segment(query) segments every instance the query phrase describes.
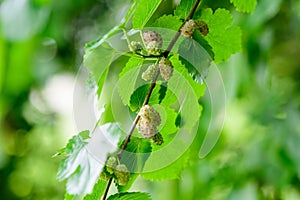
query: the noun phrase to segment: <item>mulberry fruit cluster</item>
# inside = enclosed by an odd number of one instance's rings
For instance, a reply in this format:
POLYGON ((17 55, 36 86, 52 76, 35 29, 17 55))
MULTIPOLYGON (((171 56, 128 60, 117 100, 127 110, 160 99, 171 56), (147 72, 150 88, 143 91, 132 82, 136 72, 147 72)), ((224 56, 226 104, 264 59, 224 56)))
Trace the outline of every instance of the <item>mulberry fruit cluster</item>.
POLYGON ((203 21, 195 20, 191 19, 185 23, 181 29, 181 34, 185 37, 190 38, 194 33, 195 29, 199 29, 200 33, 204 36, 206 36, 208 33, 208 28, 207 24, 203 21))
POLYGON ((130 173, 126 165, 122 164, 117 164, 119 163, 118 158, 114 156, 110 156, 107 160, 105 166, 102 171, 100 175, 100 177, 102 180, 106 180, 106 181, 113 177, 114 177, 117 184, 123 186, 127 184, 129 180, 130 176, 130 173))
POLYGON ((160 73, 163 78, 163 79, 168 80, 170 79, 173 73, 173 67, 171 63, 168 59, 163 57, 160 61, 159 63, 159 67, 160 73))
POLYGON ((130 176, 130 173, 128 169, 125 164, 119 164, 121 165, 117 165, 115 170, 114 172, 114 176, 115 174, 117 184, 123 186, 127 184, 129 180, 130 176))
POLYGON ((118 161, 116 157, 115 156, 111 156, 107 159, 106 164, 106 168, 107 172, 110 172, 108 173, 113 174, 114 171, 118 163, 118 161))
POLYGON ((149 66, 142 74, 142 79, 146 81, 151 81, 155 78, 154 77, 158 71, 158 66, 155 64, 153 64, 149 66))
POLYGON ((198 24, 198 29, 202 35, 202 36, 206 36, 209 32, 209 29, 207 24, 203 21, 199 21, 197 22, 198 24))
POLYGON ((161 53, 162 43, 162 39, 161 35, 154 31, 150 30, 143 32, 143 40, 145 44, 146 48, 147 51, 149 55, 159 55, 161 53))
POLYGON ((161 122, 161 119, 159 113, 152 107, 148 105, 146 105, 142 107, 139 113, 139 114, 141 118, 139 124, 139 132, 141 132, 144 138, 149 139, 150 139, 155 135, 158 133, 157 126, 159 126, 161 122))

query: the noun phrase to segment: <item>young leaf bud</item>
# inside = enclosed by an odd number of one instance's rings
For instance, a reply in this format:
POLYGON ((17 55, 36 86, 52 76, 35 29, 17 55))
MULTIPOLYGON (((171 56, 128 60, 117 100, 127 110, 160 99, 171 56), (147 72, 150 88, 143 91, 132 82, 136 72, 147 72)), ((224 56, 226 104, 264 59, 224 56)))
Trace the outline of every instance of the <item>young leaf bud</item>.
POLYGON ((151 138, 152 142, 157 145, 159 145, 163 144, 164 140, 163 142, 163 137, 162 136, 159 132, 157 133, 152 137, 151 138))
POLYGON ((171 63, 168 59, 164 58, 162 58, 159 63, 159 68, 161 76, 166 80, 169 80, 171 77, 173 73, 173 67, 171 63))
POLYGON ((106 169, 108 173, 113 174, 118 162, 116 157, 115 156, 111 156, 107 159, 106 164, 106 169))
POLYGON ((114 174, 116 178, 117 184, 123 186, 127 184, 129 180, 130 174, 129 170, 128 169, 125 164, 119 164, 121 165, 117 165, 115 170, 114 174))
POLYGON ((152 81, 154 77, 158 71, 158 66, 155 64, 153 64, 149 66, 148 67, 142 74, 142 79, 146 81, 152 81))

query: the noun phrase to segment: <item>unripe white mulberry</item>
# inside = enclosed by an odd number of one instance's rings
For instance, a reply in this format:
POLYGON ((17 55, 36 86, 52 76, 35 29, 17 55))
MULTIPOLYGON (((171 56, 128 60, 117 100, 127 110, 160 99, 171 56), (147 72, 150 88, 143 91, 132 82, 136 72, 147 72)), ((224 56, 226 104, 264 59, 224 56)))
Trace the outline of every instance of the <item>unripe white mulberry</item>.
POLYGON ((116 178, 117 184, 123 186, 127 184, 129 180, 130 176, 130 173, 128 169, 125 164, 119 164, 121 165, 117 165, 115 170, 114 174, 116 178))
POLYGON ((140 122, 139 126, 139 130, 142 134, 144 138, 149 139, 151 138, 158 132, 157 127, 152 124, 150 124, 148 120, 144 119, 141 119, 140 122))
POLYGON ((112 174, 113 174, 118 162, 117 158, 115 156, 111 156, 107 159, 106 164, 106 168, 107 172, 111 173, 112 174))
POLYGON ((194 32, 194 29, 199 27, 198 26, 198 25, 196 21, 192 19, 189 20, 185 23, 181 29, 181 33, 184 37, 188 37, 188 38, 192 36, 194 32))
POLYGON ((160 61, 159 64, 159 68, 161 76, 166 80, 169 80, 171 77, 173 73, 173 67, 170 61, 167 59, 163 57, 160 61))
POLYGON ((146 31, 143 34, 143 38, 144 42, 146 45, 149 44, 149 43, 154 41, 158 43, 157 44, 158 48, 162 48, 162 39, 161 35, 154 31, 150 30, 146 31))
POLYGON ((161 119, 159 114, 152 106, 148 105, 144 105, 141 109, 139 113, 139 116, 140 114, 141 118, 148 119, 152 125, 156 126, 160 125, 161 121, 161 119))
POLYGON ((162 43, 162 39, 161 35, 154 31, 150 30, 143 32, 143 40, 146 46, 146 49, 149 55, 159 55, 161 53, 162 43))
POLYGON ((100 179, 107 181, 112 177, 112 176, 113 175, 108 172, 107 171, 105 168, 105 166, 100 174, 100 179))
POLYGON ((142 79, 146 81, 152 81, 154 77, 158 71, 158 66, 155 64, 153 64, 149 66, 148 67, 142 74, 142 79))
POLYGON ((148 55, 159 55, 161 52, 161 48, 159 47, 159 43, 155 41, 153 41, 149 42, 146 46, 146 49, 148 53, 148 55))
POLYGON ((139 132, 141 132, 144 138, 150 139, 151 138, 158 132, 157 127, 158 126, 160 125, 161 121, 161 120, 160 116, 158 112, 154 110, 154 108, 148 105, 146 105, 142 107, 139 113, 139 114, 141 118, 139 124, 139 132))

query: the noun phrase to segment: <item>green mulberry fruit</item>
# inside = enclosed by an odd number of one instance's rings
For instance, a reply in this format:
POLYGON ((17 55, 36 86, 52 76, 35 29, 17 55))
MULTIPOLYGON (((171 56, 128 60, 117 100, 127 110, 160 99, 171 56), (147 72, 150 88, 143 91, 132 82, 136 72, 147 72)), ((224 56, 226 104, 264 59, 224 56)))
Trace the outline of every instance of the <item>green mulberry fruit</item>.
POLYGON ((163 79, 168 80, 170 79, 173 73, 173 67, 171 63, 168 59, 164 58, 162 58, 159 63, 159 67, 160 73, 163 78, 163 79))
POLYGON ((150 124, 150 121, 146 119, 141 118, 143 119, 140 120, 139 127, 139 132, 141 132, 144 138, 149 139, 152 137, 158 132, 157 127, 152 124, 150 124))
POLYGON ((100 174, 100 179, 107 181, 112 177, 112 173, 111 175, 109 172, 108 173, 105 166, 100 174))
POLYGON ((192 36, 194 32, 195 27, 196 29, 197 23, 196 24, 195 20, 191 19, 185 23, 182 27, 181 29, 181 33, 183 36, 188 38, 192 36))
POLYGON ((139 113, 139 114, 141 118, 139 124, 139 132, 142 133, 143 137, 149 139, 153 137, 158 132, 157 127, 158 126, 160 125, 161 121, 161 119, 159 113, 152 107, 148 105, 146 105, 142 107, 139 113))
POLYGON ((142 79, 146 81, 152 81, 154 77, 158 71, 158 66, 155 64, 153 64, 149 66, 142 74, 142 79))
POLYGON ((181 34, 185 37, 190 38, 194 33, 195 29, 198 29, 203 36, 205 36, 207 35, 209 31, 208 26, 204 21, 190 19, 190 20, 185 23, 181 29, 181 34))
POLYGON ((117 158, 115 156, 111 156, 107 159, 106 164, 106 168, 107 172, 110 172, 108 173, 113 174, 118 162, 117 158))
POLYGON ((162 39, 161 35, 154 31, 150 30, 143 32, 143 40, 145 44, 146 48, 147 51, 149 55, 159 55, 161 53, 162 43, 162 39))
POLYGON ((140 115, 142 119, 146 119, 150 122, 149 123, 155 126, 159 126, 161 122, 161 119, 159 114, 152 106, 148 105, 144 105, 141 109, 139 113, 139 115, 140 115))
POLYGON ((127 184, 129 180, 130 174, 129 170, 128 169, 125 164, 119 164, 121 165, 117 165, 115 170, 114 175, 115 175, 117 184, 123 186, 127 184))
POLYGON ((159 47, 159 43, 155 41, 153 41, 149 42, 146 46, 146 49, 148 53, 148 55, 159 55, 161 53, 161 49, 159 47))
POLYGON ((162 48, 162 39, 161 35, 154 31, 150 30, 146 31, 143 34, 143 40, 146 45, 149 44, 149 43, 154 41, 158 43, 157 44, 158 48, 162 48))

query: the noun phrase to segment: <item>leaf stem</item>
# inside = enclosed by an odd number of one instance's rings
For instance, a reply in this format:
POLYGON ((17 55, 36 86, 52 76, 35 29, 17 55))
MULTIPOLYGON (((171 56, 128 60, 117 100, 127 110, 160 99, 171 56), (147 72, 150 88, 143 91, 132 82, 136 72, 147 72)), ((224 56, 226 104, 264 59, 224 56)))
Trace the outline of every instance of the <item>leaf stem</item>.
MULTIPOLYGON (((181 33, 181 29, 186 22, 192 18, 201 0, 196 0, 196 1, 188 15, 184 22, 183 22, 181 26, 163 54, 163 57, 167 58, 172 49, 177 41, 181 33)), ((140 115, 137 115, 131 127, 127 136, 124 141, 118 154, 119 159, 120 159, 122 155, 130 140, 132 134, 137 125, 140 118, 140 115)), ((143 106, 148 104, 152 93, 156 85, 156 83, 159 73, 159 71, 158 71, 153 79, 143 104, 143 106)), ((103 200, 105 200, 107 196, 110 186, 112 182, 112 178, 110 178, 106 187, 105 194, 104 192, 103 200)))

